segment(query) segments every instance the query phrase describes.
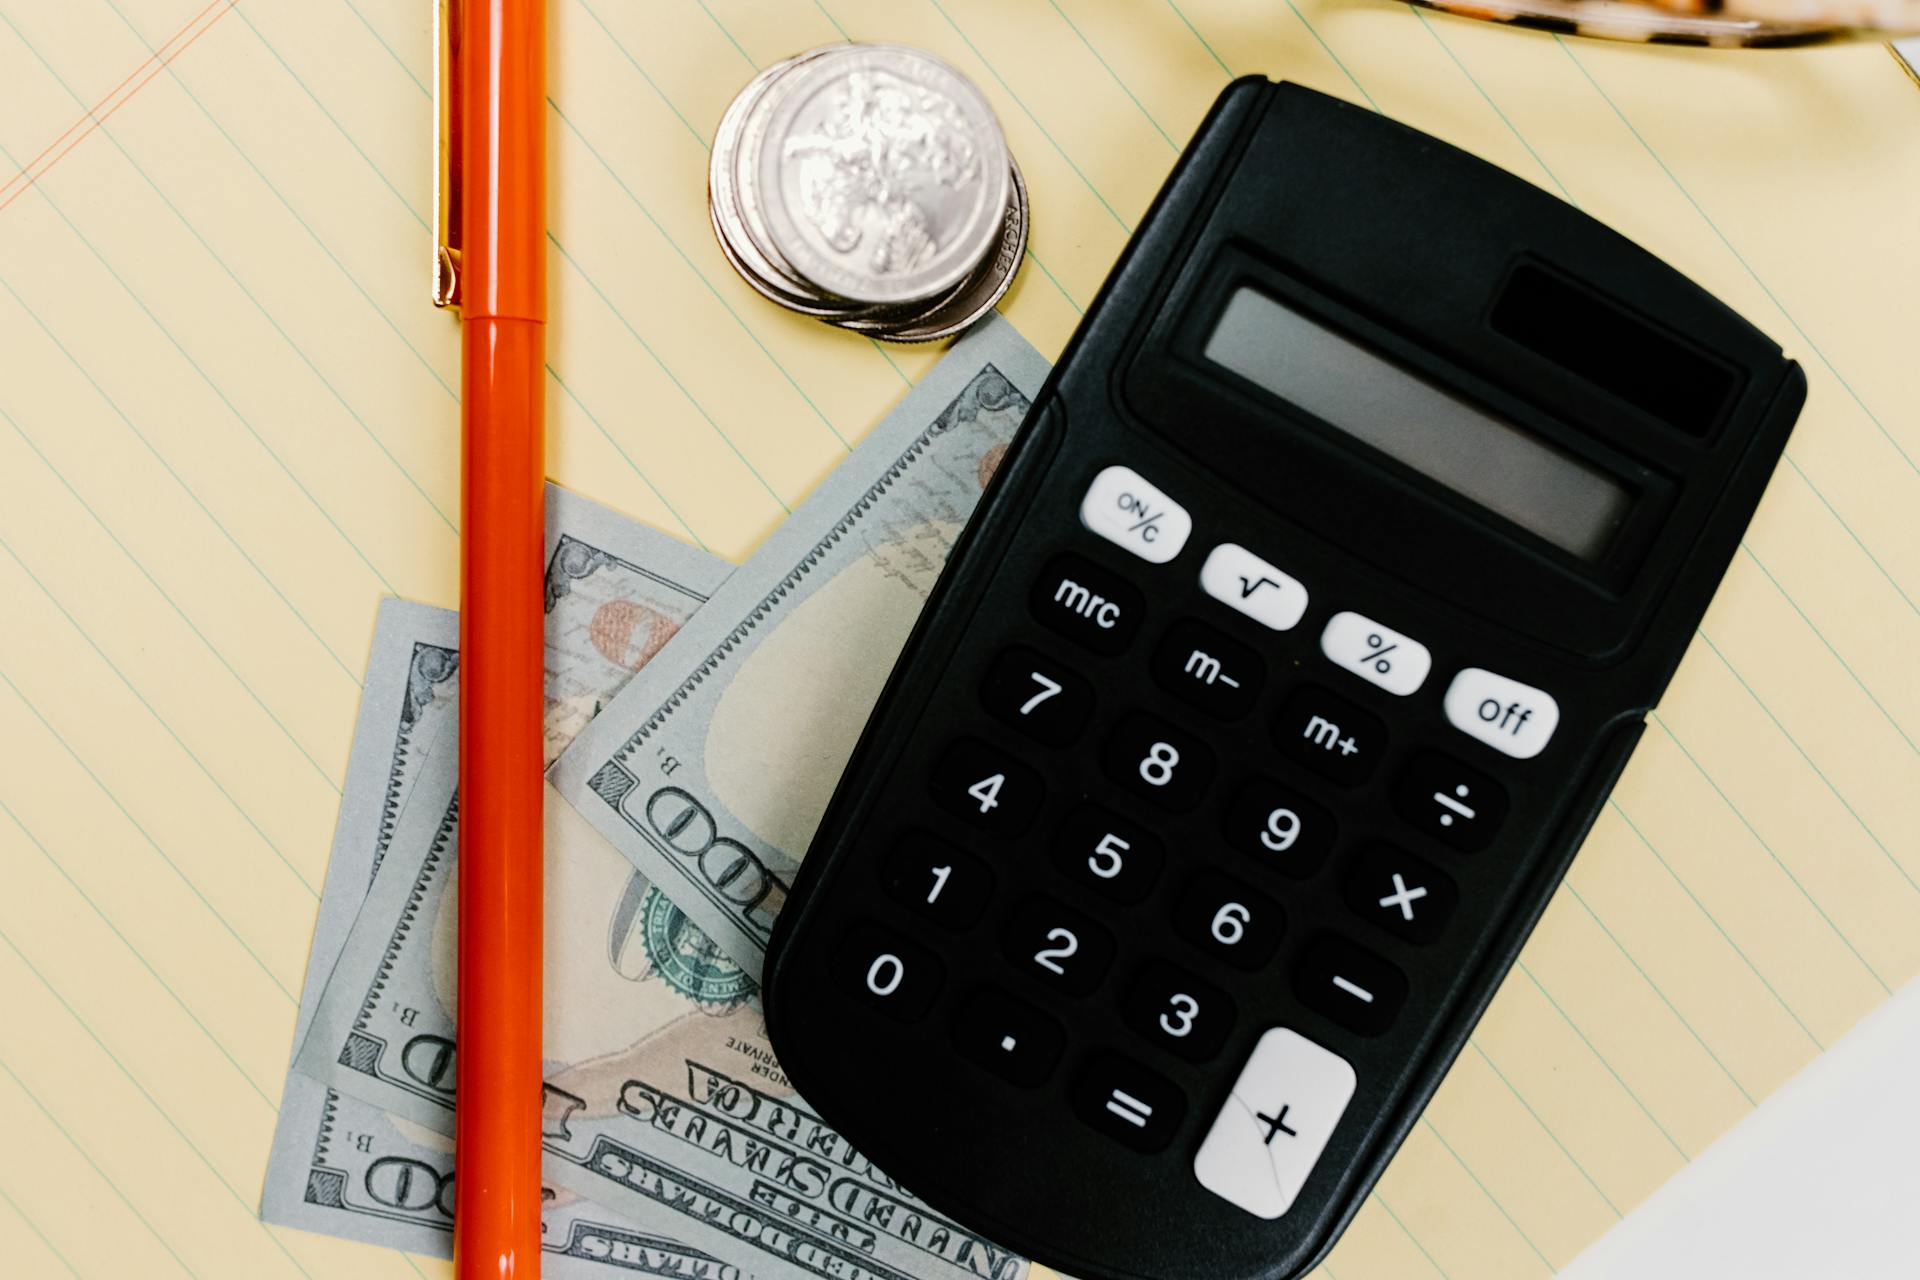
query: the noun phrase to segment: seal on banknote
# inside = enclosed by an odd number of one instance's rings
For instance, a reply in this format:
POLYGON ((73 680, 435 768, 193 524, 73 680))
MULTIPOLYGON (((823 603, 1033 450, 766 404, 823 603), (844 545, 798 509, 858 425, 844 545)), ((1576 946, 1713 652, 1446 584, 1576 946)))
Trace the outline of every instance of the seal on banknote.
POLYGON ((652 970, 675 989, 701 1005, 719 1009, 730 1008, 755 995, 758 986, 656 887, 650 887, 641 908, 641 938, 652 970))

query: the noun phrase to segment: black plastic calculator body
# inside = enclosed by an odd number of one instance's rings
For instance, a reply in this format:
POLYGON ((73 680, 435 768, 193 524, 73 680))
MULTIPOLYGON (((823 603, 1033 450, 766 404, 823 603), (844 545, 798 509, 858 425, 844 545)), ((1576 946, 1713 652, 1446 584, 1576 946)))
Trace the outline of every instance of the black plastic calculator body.
MULTIPOLYGON (((1325 1254, 1412 1125, 1526 939, 1623 766, 1733 553, 1805 398, 1802 372, 1746 321, 1636 246, 1535 187, 1415 131, 1298 87, 1249 80, 1230 85, 1187 151, 1049 380, 950 562, 855 752, 772 938, 766 1002, 774 1048, 801 1095, 881 1169, 969 1230, 1080 1277, 1290 1277, 1325 1254)), ((872 1229, 937 1233, 937 1224, 875 1221, 872 1229)))

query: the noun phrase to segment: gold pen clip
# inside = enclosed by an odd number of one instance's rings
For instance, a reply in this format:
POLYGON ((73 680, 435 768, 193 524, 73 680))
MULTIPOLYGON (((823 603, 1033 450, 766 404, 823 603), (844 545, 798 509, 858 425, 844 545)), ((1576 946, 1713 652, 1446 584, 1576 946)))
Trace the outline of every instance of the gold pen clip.
POLYGON ((434 189, 435 220, 432 277, 432 299, 437 308, 459 307, 461 198, 457 44, 460 0, 434 0, 435 37, 435 95, 436 127, 434 189))

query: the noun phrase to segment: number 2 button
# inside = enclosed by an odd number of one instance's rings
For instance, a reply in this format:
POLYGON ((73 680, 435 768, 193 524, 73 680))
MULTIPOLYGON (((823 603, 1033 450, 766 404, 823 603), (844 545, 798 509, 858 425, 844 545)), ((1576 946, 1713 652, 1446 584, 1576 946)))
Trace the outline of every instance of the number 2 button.
POLYGON ((1206 792, 1213 770, 1213 754, 1200 739, 1146 713, 1133 713, 1122 721, 1107 744, 1104 761, 1108 775, 1122 787, 1174 810, 1192 809, 1206 792))
POLYGON ((1096 988, 1111 962, 1115 946, 1110 933, 1090 919, 1048 897, 1035 897, 1024 902, 1016 911, 1005 935, 1008 955, 1015 965, 1039 980, 1073 995, 1084 995, 1096 988))
POLYGON ((1000 835, 1016 835, 1028 828, 1041 801, 1043 788, 1039 773, 1006 753, 976 739, 962 738, 947 751, 930 780, 934 799, 944 808, 972 824, 1000 835))
POLYGON ((1062 664, 1029 649, 1017 648, 1003 654, 990 671, 982 691, 983 702, 993 716, 1041 742, 1054 747, 1066 746, 1083 730, 1094 701, 1091 683, 1062 664))

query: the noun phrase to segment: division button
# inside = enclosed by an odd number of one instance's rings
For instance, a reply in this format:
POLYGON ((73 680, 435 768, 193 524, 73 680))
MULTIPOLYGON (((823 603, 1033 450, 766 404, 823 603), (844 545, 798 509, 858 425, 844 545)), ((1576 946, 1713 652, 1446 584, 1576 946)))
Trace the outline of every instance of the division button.
POLYGON ((1030 599, 1030 609, 1045 626, 1095 652, 1110 655, 1122 653, 1138 628, 1145 606, 1144 596, 1125 579, 1078 556, 1062 555, 1051 561, 1034 586, 1030 599))
POLYGON ((1150 1154, 1166 1147, 1184 1114, 1185 1100, 1178 1088, 1160 1076, 1116 1053, 1104 1052, 1092 1057, 1076 1078, 1071 1094, 1075 1112, 1090 1126, 1138 1152, 1150 1154))
POLYGON ((1546 746, 1557 725, 1559 713, 1555 699, 1542 690, 1480 668, 1466 668, 1455 676, 1445 695, 1444 708, 1448 719, 1456 728, 1507 755, 1519 759, 1529 759, 1539 754, 1546 746))
POLYGON ((1097 475, 1083 497, 1079 514, 1087 528, 1152 564, 1162 564, 1174 559, 1185 545, 1193 524, 1187 511, 1129 467, 1116 465, 1107 467, 1097 475))
POLYGON ((1201 1185, 1249 1213, 1268 1220, 1280 1217, 1292 1206, 1355 1092, 1356 1077, 1350 1063, 1288 1028, 1272 1028, 1263 1034, 1234 1084, 1229 1099, 1216 1116, 1194 1159, 1194 1173, 1201 1185))
POLYGON ((993 988, 984 988, 971 995, 955 1015, 954 1042, 963 1055, 1014 1084, 1030 1088, 1043 1082, 1056 1066, 1065 1044, 1064 1032, 1056 1021, 1029 1005, 993 988))
POLYGON ((1198 621, 1187 619, 1174 623, 1156 650, 1151 669, 1157 683, 1182 701, 1210 715, 1228 720, 1243 716, 1253 707, 1265 679, 1265 665, 1255 650, 1198 621))
POLYGON ((1415 756, 1394 786, 1394 806, 1402 818, 1415 828, 1465 853, 1484 848, 1493 838, 1507 813, 1508 801, 1504 789, 1490 777, 1439 752, 1427 751, 1415 756))
POLYGON ((1284 631, 1296 626, 1307 609, 1308 592, 1298 580, 1237 544, 1226 543, 1214 547, 1201 569, 1201 586, 1211 597, 1274 630, 1284 631))
POLYGON ((1286 755, 1337 783, 1354 786, 1370 777, 1385 751, 1387 739, 1385 724, 1377 717, 1327 690, 1311 686, 1296 690, 1285 702, 1274 727, 1275 742, 1286 755))
POLYGON ((1330 619, 1321 636, 1322 651, 1332 662, 1395 695, 1411 695, 1422 685, 1431 667, 1431 655, 1423 644, 1356 612, 1339 612, 1330 619))
POLYGON ((1378 1036, 1390 1026, 1407 996, 1407 980, 1393 965, 1363 948, 1331 935, 1322 935, 1308 944, 1296 963, 1293 989, 1302 1002, 1338 1025, 1363 1036, 1378 1036))

